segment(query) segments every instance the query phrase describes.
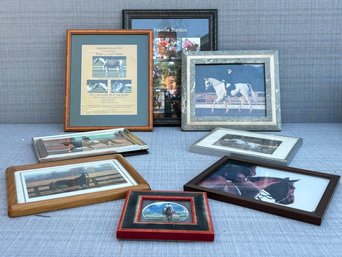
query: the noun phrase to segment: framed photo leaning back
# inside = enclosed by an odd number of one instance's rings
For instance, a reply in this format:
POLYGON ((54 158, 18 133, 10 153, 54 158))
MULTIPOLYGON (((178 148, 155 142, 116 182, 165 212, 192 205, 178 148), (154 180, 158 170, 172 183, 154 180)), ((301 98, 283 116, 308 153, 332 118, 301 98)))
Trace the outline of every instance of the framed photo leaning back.
POLYGON ((65 103, 64 131, 83 131, 124 127, 133 131, 151 131, 153 127, 152 98, 152 30, 67 30, 66 60, 65 103))
POLYGON ((214 241, 214 232, 206 193, 200 192, 155 191, 145 191, 131 190, 127 195, 126 199, 117 229, 117 238, 122 239, 167 240, 194 241, 214 241))
POLYGON ((68 208, 80 206, 113 200, 125 197, 128 189, 150 190, 149 185, 127 161, 120 154, 111 155, 83 158, 53 162, 9 167, 6 172, 8 210, 8 216, 14 217, 27 215, 68 208))
POLYGON ((222 128, 217 128, 198 140, 189 147, 189 151, 193 152, 218 156, 222 157, 226 155, 233 157, 239 157, 248 160, 254 160, 262 162, 283 165, 288 165, 296 153, 302 145, 303 141, 303 138, 292 137, 262 133, 252 132, 222 128))
POLYGON ((270 165, 257 162, 228 157, 227 156, 222 158, 190 181, 184 185, 184 190, 207 192, 208 197, 218 200, 286 217, 318 225, 322 222, 323 216, 327 208, 340 177, 337 175, 317 172, 283 166, 270 165))
POLYGON ((180 125, 181 111, 181 85, 182 81, 181 76, 181 61, 182 53, 187 54, 191 52, 204 51, 211 51, 217 49, 217 9, 194 9, 188 10, 185 9, 181 10, 123 10, 123 28, 128 29, 153 29, 153 103, 154 125, 180 125))
POLYGON ((98 155, 119 153, 125 156, 130 155, 143 154, 148 153, 148 145, 145 143, 135 135, 124 128, 117 129, 103 130, 97 131, 76 133, 32 138, 32 142, 35 153, 39 162, 44 162, 67 159, 98 155))
POLYGON ((182 130, 211 130, 217 127, 224 127, 236 129, 261 131, 270 130, 280 131, 281 127, 280 96, 278 64, 278 55, 277 51, 217 51, 193 52, 183 55, 182 64, 182 130))

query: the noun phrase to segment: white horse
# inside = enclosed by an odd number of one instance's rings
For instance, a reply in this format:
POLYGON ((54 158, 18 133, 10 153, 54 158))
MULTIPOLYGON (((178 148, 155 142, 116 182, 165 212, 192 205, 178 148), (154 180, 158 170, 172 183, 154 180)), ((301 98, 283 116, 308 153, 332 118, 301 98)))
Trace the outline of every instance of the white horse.
POLYGON ((106 84, 102 83, 97 83, 93 84, 89 83, 88 85, 87 83, 87 92, 91 93, 92 92, 97 88, 101 88, 105 90, 106 93, 108 89, 108 86, 106 84))
POLYGON ((132 88, 132 85, 130 84, 126 84, 121 82, 119 83, 114 83, 112 86, 112 93, 118 93, 131 92, 132 88))
POLYGON ((105 71, 107 77, 108 72, 110 69, 115 70, 119 73, 119 77, 124 77, 124 73, 123 60, 119 59, 120 60, 111 59, 107 59, 99 57, 94 60, 94 64, 98 63, 99 61, 103 66, 103 71, 105 71))
POLYGON ((240 101, 239 112, 240 112, 243 105, 246 100, 249 104, 250 112, 252 112, 252 99, 257 104, 257 98, 255 93, 252 88, 252 86, 248 83, 239 83, 232 85, 228 83, 225 87, 225 83, 214 78, 205 78, 205 86, 207 91, 210 86, 214 87, 217 97, 213 104, 212 111, 213 112, 215 108, 215 104, 221 101, 225 102, 226 114, 229 110, 229 106, 231 97, 238 97, 240 101))

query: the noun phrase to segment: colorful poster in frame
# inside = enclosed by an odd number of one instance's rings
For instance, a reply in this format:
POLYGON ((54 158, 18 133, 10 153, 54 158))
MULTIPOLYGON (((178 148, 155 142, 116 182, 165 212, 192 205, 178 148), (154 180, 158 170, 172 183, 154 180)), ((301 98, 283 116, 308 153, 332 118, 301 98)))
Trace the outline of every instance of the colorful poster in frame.
POLYGON ((83 131, 124 127, 134 131, 151 131, 153 127, 152 102, 152 30, 67 30, 67 37, 66 73, 65 92, 65 110, 64 127, 65 131, 83 131))
POLYGON ((192 52, 217 50, 217 9, 193 9, 191 10, 123 10, 123 27, 126 29, 153 29, 153 112, 155 125, 179 125, 181 117, 181 63, 182 53, 186 54, 192 52))

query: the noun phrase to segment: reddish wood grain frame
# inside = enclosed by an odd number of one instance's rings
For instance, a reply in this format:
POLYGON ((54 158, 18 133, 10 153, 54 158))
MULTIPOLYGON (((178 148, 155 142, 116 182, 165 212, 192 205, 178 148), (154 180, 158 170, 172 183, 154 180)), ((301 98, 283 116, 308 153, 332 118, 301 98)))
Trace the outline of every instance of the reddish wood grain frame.
POLYGON ((148 191, 130 190, 126 197, 125 203, 123 209, 118 226, 116 236, 120 239, 131 239, 154 240, 198 241, 214 241, 214 234, 208 202, 208 200, 205 192, 190 192, 168 191, 148 191), (165 223, 157 222, 137 222, 141 213, 142 205, 143 200, 183 201, 191 201, 191 210, 193 217, 193 222, 189 223, 177 223, 169 222, 165 223), (197 207, 194 199, 199 196, 203 205, 205 214, 204 218, 208 228, 204 229, 199 226, 201 219, 195 217, 200 212, 196 209, 197 207), (124 220, 129 220, 133 227, 125 227, 124 220), (136 199, 132 201, 132 196, 136 197, 136 199), (192 229, 184 229, 186 228, 192 227, 192 229), (128 208, 129 205, 134 208, 128 208), (163 226, 166 228, 159 228, 163 226))
POLYGON ((207 192, 208 197, 213 199, 238 205, 257 210, 274 214, 281 216, 306 222, 317 225, 320 225, 323 219, 324 214, 335 189, 340 178, 340 176, 336 175, 318 172, 278 165, 267 164, 260 162, 246 160, 239 158, 225 156, 216 162, 197 176, 184 185, 184 191, 194 191, 207 192), (202 180, 214 172, 223 165, 230 161, 241 163, 283 171, 291 172, 329 180, 327 187, 320 200, 314 212, 310 212, 279 205, 273 203, 263 202, 249 198, 235 195, 221 191, 203 187, 198 185, 202 180))
POLYGON ((89 126, 74 126, 70 125, 70 104, 71 100, 70 93, 71 85, 70 81, 71 77, 71 57, 72 39, 72 35, 115 35, 119 36, 132 35, 148 35, 148 60, 145 61, 148 66, 148 100, 147 113, 148 111, 147 125, 125 126, 124 127, 132 131, 153 131, 153 121, 152 92, 152 49, 153 45, 152 40, 152 30, 99 30, 93 29, 89 30, 83 29, 72 29, 66 31, 66 56, 65 89, 64 117, 64 131, 86 131, 107 129, 123 127, 122 125, 100 126, 93 124, 89 124, 89 126))

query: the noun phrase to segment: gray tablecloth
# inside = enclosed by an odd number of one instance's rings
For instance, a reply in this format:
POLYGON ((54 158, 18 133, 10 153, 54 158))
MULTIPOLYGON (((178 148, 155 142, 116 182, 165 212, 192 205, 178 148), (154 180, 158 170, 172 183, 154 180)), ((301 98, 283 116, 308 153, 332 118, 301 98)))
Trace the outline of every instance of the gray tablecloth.
MULTIPOLYGON (((272 257, 281 256, 330 256, 342 256, 342 192, 339 184, 336 190, 321 226, 313 225, 214 200, 209 200, 215 233, 215 242, 199 242, 133 241, 117 241, 115 234, 124 200, 120 200, 87 206, 46 213, 42 216, 32 216, 13 218, 7 217, 7 201, 5 189, 5 169, 9 166, 37 163, 31 144, 31 137, 59 134, 63 133, 63 126, 59 124, 26 125, 0 125, 1 144, 0 149, 0 193, 0 256, 36 256, 69 256, 97 257, 106 256, 198 256, 268 256, 272 257)), ((128 160, 149 183, 152 189, 165 190, 182 190, 184 184, 217 160, 219 158, 189 152, 187 147, 207 132, 182 132, 177 127, 156 127, 153 132, 139 132, 135 133, 150 146, 150 154, 127 157, 128 160)), ((304 143, 289 166, 342 175, 342 123, 338 124, 283 124, 282 131, 274 134, 304 137, 304 143)))

